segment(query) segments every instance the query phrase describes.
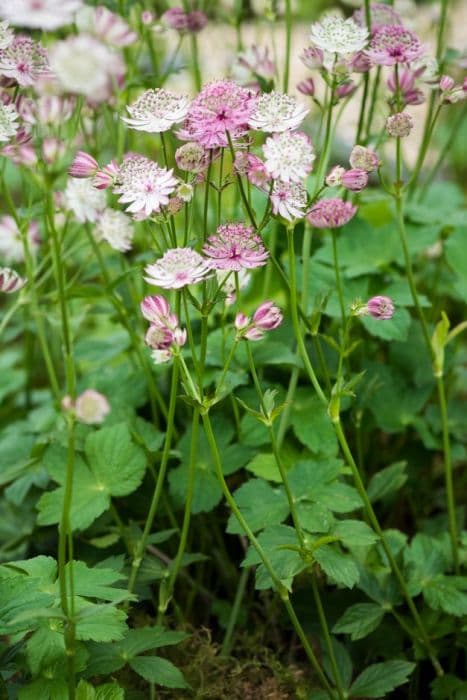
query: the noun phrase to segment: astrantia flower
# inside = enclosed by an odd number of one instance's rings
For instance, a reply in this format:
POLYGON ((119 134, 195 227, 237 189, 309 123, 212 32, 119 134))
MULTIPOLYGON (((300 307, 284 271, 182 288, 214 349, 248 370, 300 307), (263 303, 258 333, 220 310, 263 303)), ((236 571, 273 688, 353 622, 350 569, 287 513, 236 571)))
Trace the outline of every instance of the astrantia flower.
POLYGON ((125 47, 134 43, 138 38, 136 34, 122 17, 112 12, 104 6, 98 6, 94 8, 85 5, 77 15, 76 20, 76 25, 81 32, 87 32, 94 35, 106 43, 118 47, 125 47))
POLYGON ((315 46, 328 53, 339 54, 347 54, 356 52, 361 50, 366 46, 368 39, 368 32, 366 28, 357 25, 353 19, 345 19, 332 15, 326 15, 319 21, 311 25, 310 39, 315 46))
POLYGON ((0 49, 4 49, 8 47, 12 42, 14 37, 14 33, 10 28, 8 22, 4 21, 0 21, 0 49))
POLYGON ((152 324, 147 331, 145 337, 145 342, 150 348, 154 349, 165 350, 169 349, 173 342, 174 336, 172 330, 165 326, 152 324))
POLYGON ((38 43, 28 37, 22 36, 17 36, 6 48, 0 50, 0 74, 14 80, 21 86, 25 87, 32 86, 39 78, 50 74, 47 51, 38 43))
MULTIPOLYGON (((24 258, 24 249, 22 241, 21 233, 13 217, 7 215, 0 218, 0 259, 9 263, 23 262, 24 258)), ((38 248, 40 240, 38 233, 38 223, 32 220, 28 225, 27 236, 29 247, 33 252, 38 248)))
POLYGON ((114 189, 114 193, 121 195, 118 202, 128 204, 127 211, 136 214, 149 216, 154 212, 159 212, 162 206, 168 205, 169 196, 175 189, 178 183, 177 179, 173 175, 173 171, 162 168, 156 163, 142 156, 134 156, 126 158, 120 167, 117 185, 114 189))
POLYGON ((84 179, 69 178, 63 197, 63 202, 66 209, 72 211, 78 221, 82 223, 87 222, 95 222, 106 207, 106 194, 97 189, 93 186, 91 181, 84 179))
POLYGON ((273 215, 277 215, 286 220, 291 221, 303 218, 305 214, 305 209, 307 205, 307 192, 304 186, 300 183, 283 182, 279 180, 275 183, 270 197, 273 215))
POLYGON ((349 159, 350 164, 352 168, 356 168, 364 170, 369 173, 377 170, 380 164, 380 161, 376 153, 370 149, 360 145, 355 145, 352 150, 349 159))
POLYGON ((141 311, 145 319, 154 325, 165 326, 174 331, 177 327, 179 322, 176 314, 172 313, 171 308, 166 298, 161 295, 147 295, 140 304, 141 311))
MULTIPOLYGON (((225 303, 228 307, 235 303, 237 288, 235 277, 230 270, 217 270, 216 273, 217 281, 219 285, 225 293, 225 303)), ((251 278, 251 274, 247 269, 243 268, 237 272, 238 280, 238 288, 241 290, 247 287, 251 278)))
POLYGON ((145 269, 146 277, 144 278, 149 284, 167 289, 179 289, 185 286, 198 283, 206 277, 210 270, 208 261, 192 249, 187 247, 170 249, 164 254, 162 258, 152 265, 148 265, 145 269))
POLYGON ((393 301, 389 297, 383 296, 375 296, 367 302, 366 308, 369 315, 380 320, 389 320, 394 314, 395 309, 393 301))
POLYGON ((297 128, 309 111, 309 109, 297 102, 296 98, 286 94, 272 91, 271 93, 265 93, 257 98, 253 112, 249 119, 249 126, 253 129, 272 133, 285 131, 297 128))
POLYGON ((409 135, 414 125, 413 117, 406 112, 400 112, 388 117, 386 121, 386 130, 389 135, 395 137, 405 137, 409 135))
POLYGON ((78 150, 68 172, 71 177, 78 178, 87 178, 96 174, 98 170, 99 166, 96 160, 89 154, 78 150))
POLYGON ((343 173, 341 180, 342 186, 348 190, 355 192, 360 192, 367 186, 368 182, 368 175, 366 171, 362 169, 358 168, 354 168, 343 173))
POLYGON ((322 199, 313 206, 307 215, 307 219, 312 226, 316 228, 334 228, 343 226, 351 220, 358 209, 350 203, 346 202, 339 198, 331 198, 329 199, 322 199))
POLYGON ((192 103, 189 109, 186 120, 179 134, 184 140, 196 141, 208 149, 227 147, 228 143, 227 131, 234 141, 246 133, 248 124, 254 105, 254 99, 248 90, 229 80, 219 80, 206 85, 192 103))
POLYGON ((175 153, 175 159, 179 169, 188 172, 200 172, 208 167, 209 158, 208 153, 205 148, 196 142, 188 142, 177 149, 175 153))
POLYGON ((268 254, 259 235, 254 232, 252 228, 239 223, 232 223, 219 226, 215 235, 210 237, 203 248, 203 253, 210 258, 210 266, 214 269, 239 271, 245 268, 255 268, 266 264, 268 254))
POLYGON ((425 48, 416 35, 416 34, 402 26, 393 24, 394 25, 385 25, 376 30, 373 35, 366 53, 374 64, 391 66, 399 63, 408 63, 420 57, 424 53, 425 48))
POLYGON ((85 34, 80 34, 55 43, 52 47, 50 53, 51 65, 62 89, 70 93, 81 94, 94 102, 106 101, 114 91, 115 85, 121 84, 125 69, 125 65, 120 55, 95 38, 85 34))
POLYGON ((20 290, 26 284, 26 280, 18 275, 16 271, 10 268, 0 268, 0 292, 7 293, 14 293, 20 290))
POLYGON ((325 178, 325 182, 328 187, 338 187, 342 185, 342 178, 346 171, 342 166, 336 164, 325 178))
MULTIPOLYGON (((372 32, 379 28, 380 26, 389 24, 396 25, 396 24, 401 25, 402 23, 401 17, 391 5, 380 3, 370 3, 370 19, 372 32)), ((367 26, 366 17, 366 13, 364 8, 359 8, 353 13, 353 18, 359 26, 367 26)))
POLYGON ((263 151, 265 158, 265 166, 266 170, 273 179, 278 179, 284 182, 299 182, 308 175, 312 168, 312 164, 315 157, 311 141, 307 135, 301 132, 285 132, 271 136, 267 139, 263 147, 263 151))
POLYGON ((11 138, 15 136, 19 126, 16 120, 19 117, 13 104, 4 105, 0 102, 0 142, 8 142, 11 138))
POLYGON ((243 338, 249 340, 256 341, 261 340, 266 332, 276 329, 281 325, 283 318, 281 310, 271 301, 266 301, 261 304, 256 311, 251 319, 242 313, 238 313, 235 319, 235 326, 237 330, 237 339, 243 338))
POLYGON ((167 131, 175 124, 184 120, 187 114, 190 101, 186 96, 178 95, 161 88, 145 91, 133 104, 127 107, 130 118, 122 117, 122 120, 128 124, 131 128, 151 133, 158 133, 167 131))
POLYGON ((120 211, 108 208, 101 213, 97 221, 95 232, 96 238, 104 240, 116 251, 125 252, 131 249, 134 232, 133 223, 129 217, 120 211))
POLYGON ((64 26, 73 22, 74 13, 82 6, 82 0, 0 0, 0 16, 9 21, 12 25, 16 26, 41 29, 49 31, 64 26))
POLYGON ((96 424, 101 424, 111 409, 110 405, 106 397, 102 394, 92 389, 87 389, 77 397, 75 403, 70 406, 74 408, 77 420, 82 423, 91 425, 96 424))

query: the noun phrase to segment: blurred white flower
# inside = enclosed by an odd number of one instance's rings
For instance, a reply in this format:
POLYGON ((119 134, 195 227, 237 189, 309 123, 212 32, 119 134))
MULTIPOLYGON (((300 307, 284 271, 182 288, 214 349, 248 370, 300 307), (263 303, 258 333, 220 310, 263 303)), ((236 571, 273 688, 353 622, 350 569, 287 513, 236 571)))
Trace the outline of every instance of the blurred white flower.
POLYGON ((0 17, 9 21, 12 25, 16 26, 41 29, 44 30, 53 30, 73 22, 74 14, 82 5, 82 0, 0 0, 0 17))
POLYGON ((84 179, 69 178, 66 188, 63 194, 63 203, 66 209, 72 211, 78 221, 82 223, 87 222, 95 222, 106 207, 106 193, 95 188, 90 180, 84 179))
POLYGON ((130 250, 132 246, 132 242, 134 234, 134 229, 131 219, 121 211, 107 208, 100 215, 97 221, 95 231, 95 235, 98 240, 104 240, 115 250, 122 252, 130 250))

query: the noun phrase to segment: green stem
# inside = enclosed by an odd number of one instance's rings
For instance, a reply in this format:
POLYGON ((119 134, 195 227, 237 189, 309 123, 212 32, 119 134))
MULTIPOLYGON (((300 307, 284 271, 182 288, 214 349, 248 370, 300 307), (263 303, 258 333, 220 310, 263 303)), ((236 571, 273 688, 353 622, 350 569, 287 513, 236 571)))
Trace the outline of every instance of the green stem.
MULTIPOLYGON (((254 213, 249 203, 244 189, 243 184, 242 178, 239 172, 235 169, 237 181, 242 201, 251 223, 254 229, 257 230, 257 225, 254 213)), ((235 161, 235 153, 232 140, 229 131, 226 132, 227 137, 232 160, 233 165, 235 161)))
POLYGON ((245 567, 241 572, 234 600, 230 614, 225 635, 223 641, 221 649, 221 654, 226 657, 231 653, 233 636, 238 619, 249 575, 249 569, 245 567))
POLYGON ((285 21, 286 27, 285 50, 284 81, 283 79, 283 92, 286 93, 288 92, 289 83, 290 61, 291 47, 292 25, 292 19, 291 0, 285 0, 285 21))
POLYGON ((373 83, 371 96, 370 101, 370 106, 368 112, 366 126, 365 130, 366 134, 366 140, 369 137, 375 109, 378 95, 378 91, 380 82, 381 74, 381 68, 382 67, 378 66, 374 79, 373 83))
POLYGON ((345 328, 346 324, 346 316, 345 305, 342 282, 340 272, 338 256, 337 241, 337 237, 336 228, 331 229, 332 238, 333 260, 336 281, 336 285, 338 296, 341 315, 342 327, 345 328))
POLYGON ((332 640, 330 633, 319 590, 314 572, 312 572, 311 580, 314 599, 324 636, 334 676, 334 680, 340 700, 346 697, 343 690, 342 681, 339 670, 332 640))

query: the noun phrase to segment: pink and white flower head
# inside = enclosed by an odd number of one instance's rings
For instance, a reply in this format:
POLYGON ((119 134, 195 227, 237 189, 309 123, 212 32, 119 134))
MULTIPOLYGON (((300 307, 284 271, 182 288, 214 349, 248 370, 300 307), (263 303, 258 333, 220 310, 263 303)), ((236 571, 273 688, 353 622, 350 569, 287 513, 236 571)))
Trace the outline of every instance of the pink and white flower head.
POLYGON ((132 220, 125 214, 118 210, 107 208, 97 217, 95 230, 94 234, 97 239, 106 241, 113 249, 122 252, 126 252, 131 249, 134 235, 134 229, 132 220))
POLYGON ((158 325, 151 324, 148 329, 145 336, 145 342, 151 349, 167 350, 170 348, 174 340, 174 334, 172 330, 167 327, 157 324, 158 325))
POLYGON ((268 191, 271 179, 262 160, 255 155, 244 151, 237 151, 235 158, 234 165, 236 172, 242 175, 246 175, 250 183, 254 185, 265 192, 268 191))
POLYGON ((66 98, 56 95, 43 95, 33 102, 33 113, 34 117, 40 124, 49 125, 60 125, 68 120, 72 115, 75 104, 74 98, 66 98))
POLYGON ((224 148, 228 146, 227 131, 234 142, 248 131, 248 123, 254 107, 254 99, 250 91, 229 80, 219 80, 214 82, 207 84, 193 101, 188 111, 187 118, 178 136, 184 140, 195 141, 207 149, 224 148))
POLYGON ((285 182, 278 180, 274 184, 270 197, 273 214, 291 222, 297 219, 301 219, 305 216, 305 212, 307 205, 308 197, 306 189, 301 183, 285 182))
POLYGON ((269 54, 269 48, 254 45, 245 51, 239 53, 231 69, 233 79, 242 85, 260 90, 258 78, 267 81, 271 81, 275 75, 275 65, 269 54))
POLYGON ((86 32, 92 34, 97 37, 105 43, 117 47, 125 47, 135 43, 138 37, 125 20, 119 15, 112 12, 102 5, 92 8, 86 5, 77 13, 76 20, 76 25, 80 32, 86 32))
POLYGON ((267 139, 263 147, 263 151, 265 158, 265 167, 267 172, 273 179, 285 182, 300 182, 311 172, 315 155, 310 138, 302 132, 284 132, 279 134, 275 134, 267 139))
POLYGON ((28 37, 22 36, 16 36, 12 42, 4 49, 0 49, 0 74, 15 81, 20 87, 28 87, 33 86, 40 77, 50 74, 50 70, 47 51, 37 42, 28 37))
POLYGON ((313 45, 327 54, 332 54, 345 55, 354 53, 363 49, 366 45, 368 41, 368 32, 366 28, 358 25, 352 18, 346 19, 333 15, 326 15, 319 21, 311 25, 310 39, 313 45))
POLYGON ((143 300, 140 305, 141 312, 145 319, 154 325, 165 326, 174 331, 178 326, 179 321, 177 315, 172 313, 170 305, 166 298, 161 295, 148 295, 143 300))
POLYGON ((100 190, 106 189, 116 184, 120 173, 120 169, 116 161, 113 160, 105 166, 100 170, 97 171, 93 179, 93 186, 100 190))
POLYGON ((409 136, 412 130, 414 123, 412 116, 406 112, 402 112, 389 116, 386 120, 386 131, 391 136, 400 138, 409 136))
MULTIPOLYGON (((417 76, 415 72, 411 70, 405 69, 399 72, 399 90, 402 100, 405 105, 417 105, 421 104, 425 101, 425 97, 421 89, 416 86, 416 80, 417 76)), ((395 72, 388 77, 387 84, 390 91, 395 95, 396 95, 398 87, 395 72)))
POLYGON ((394 304, 391 298, 384 296, 375 296, 369 300, 361 313, 370 315, 375 318, 381 320, 388 320, 393 317, 395 310, 394 304))
POLYGON ((0 21, 0 49, 4 49, 8 47, 12 42, 14 38, 14 34, 9 25, 7 21, 0 21))
POLYGON ((24 287, 26 283, 26 279, 22 278, 16 271, 10 268, 0 268, 0 292, 7 293, 7 294, 14 293, 18 291, 24 287))
MULTIPOLYGON (((21 232, 12 216, 5 215, 0 218, 0 259, 8 263, 17 263, 24 261, 24 249, 21 232)), ((40 241, 38 225, 36 221, 29 222, 26 235, 31 252, 35 253, 39 246, 40 241)))
POLYGON ((323 199, 316 203, 307 214, 307 220, 314 228, 338 228, 348 223, 356 214, 357 208, 350 203, 338 198, 331 198, 327 199, 323 199))
POLYGON ((355 192, 360 192, 367 186, 368 182, 368 174, 365 170, 357 168, 353 168, 344 172, 341 183, 344 188, 350 191, 355 192))
POLYGON ((284 319, 281 310, 271 301, 264 301, 255 312, 252 319, 246 316, 242 313, 238 313, 235 319, 235 327, 237 331, 237 339, 243 338, 248 340, 257 341, 262 339, 266 332, 273 330, 279 327, 284 319))
POLYGON ((300 57, 301 61, 303 62, 306 67, 312 70, 321 68, 323 66, 324 58, 324 54, 322 50, 313 46, 305 48, 300 57))
POLYGON ((351 167, 364 170, 368 173, 376 171, 380 165, 380 161, 376 153, 372 150, 366 147, 359 145, 355 145, 352 150, 349 159, 351 167))
POLYGON ((15 136, 19 126, 17 120, 19 116, 13 104, 2 104, 0 101, 0 143, 4 143, 10 141, 15 136))
POLYGON ((82 5, 82 0, 0 0, 0 17, 9 21, 11 25, 33 29, 41 29, 46 31, 50 31, 72 23, 75 13, 82 5))
POLYGON ((78 151, 69 169, 68 173, 71 177, 78 178, 88 178, 93 176, 97 173, 99 166, 96 160, 89 154, 82 151, 78 151))
POLYGON ((64 141, 53 137, 47 137, 43 139, 42 146, 42 157, 45 163, 51 166, 55 166, 64 156, 66 152, 66 147, 64 141))
POLYGON ((55 43, 50 50, 50 58, 51 66, 63 91, 74 94, 83 95, 95 104, 106 100, 115 92, 115 86, 121 85, 125 71, 125 65, 120 54, 116 52, 94 37, 87 34, 80 34, 55 43))
POLYGON ((33 167, 37 162, 37 156, 34 148, 31 142, 31 135, 23 128, 19 128, 15 134, 14 140, 13 140, 1 149, 0 153, 17 165, 21 165, 27 167, 33 167))
POLYGON ((261 238, 252 228, 240 223, 232 223, 219 226, 215 235, 210 237, 203 248, 203 252, 209 259, 211 269, 239 271, 243 269, 252 269, 266 264, 268 255, 261 238))
POLYGON ((257 98, 251 115, 248 122, 249 126, 255 130, 271 133, 277 133, 296 129, 301 123, 310 110, 296 101, 296 98, 283 93, 273 91, 270 93, 264 93, 257 98))
POLYGON ((77 420, 82 423, 90 425, 95 425, 102 424, 109 413, 111 409, 110 405, 106 397, 102 394, 92 389, 87 389, 77 397, 74 405, 74 409, 77 420))
POLYGON ((162 22, 168 27, 182 33, 190 32, 195 33, 199 32, 206 26, 208 19, 204 13, 196 10, 188 13, 186 13, 182 7, 174 7, 166 11, 161 18, 162 22))
POLYGON ((180 289, 186 286, 198 283, 207 277, 210 272, 209 262, 193 249, 186 247, 169 249, 156 263, 146 266, 145 271, 145 281, 152 285, 166 289, 180 289))
POLYGON ((340 187, 342 184, 342 178, 346 171, 345 168, 339 165, 335 165, 331 170, 325 179, 325 182, 328 187, 340 187))
POLYGON ((209 159, 209 155, 205 148, 196 142, 188 142, 177 149, 175 153, 175 159, 178 167, 181 171, 198 173, 203 171, 208 167, 209 159))
POLYGON ((363 50, 355 54, 348 63, 348 67, 350 71, 363 74, 368 72, 371 68, 372 64, 370 60, 363 50))
POLYGON ((173 175, 173 171, 162 168, 156 163, 142 156, 132 155, 124 160, 119 170, 117 184, 114 188, 114 193, 121 195, 118 202, 129 205, 126 210, 131 213, 148 217, 153 213, 158 212, 169 203, 169 196, 175 189, 178 184, 177 180, 173 175))
POLYGON ((183 121, 187 114, 190 103, 189 98, 185 96, 176 94, 161 88, 146 90, 134 103, 126 107, 130 117, 122 117, 122 120, 134 129, 151 133, 160 133, 168 130, 175 124, 183 121))
MULTIPOLYGON (((399 14, 391 5, 380 3, 370 3, 370 14, 371 30, 373 32, 383 25, 401 25, 402 21, 399 14)), ((367 26, 365 7, 363 7, 356 10, 353 14, 354 21, 360 26, 367 26)))
POLYGON ((65 209, 73 213, 77 221, 81 223, 88 222, 96 222, 106 207, 106 197, 105 193, 98 190, 94 187, 91 181, 84 179, 69 178, 66 188, 63 194, 63 205, 65 209))
POLYGON ((425 52, 425 48, 418 38, 415 33, 398 24, 380 26, 373 34, 368 48, 365 52, 374 64, 390 66, 400 63, 409 63, 422 56, 425 52))

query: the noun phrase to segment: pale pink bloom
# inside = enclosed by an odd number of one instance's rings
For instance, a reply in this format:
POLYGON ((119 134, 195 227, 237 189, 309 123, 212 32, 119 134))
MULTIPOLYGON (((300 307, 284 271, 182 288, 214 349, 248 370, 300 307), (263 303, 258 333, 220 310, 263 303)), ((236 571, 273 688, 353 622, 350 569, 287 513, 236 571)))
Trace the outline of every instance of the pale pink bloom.
POLYGON ((37 162, 37 156, 31 141, 31 135, 23 128, 19 128, 15 135, 14 140, 2 148, 0 154, 9 159, 17 165, 22 165, 26 167, 33 167, 37 162))
POLYGON ((324 58, 324 54, 322 50, 313 46, 305 48, 303 52, 300 57, 305 66, 312 70, 323 67, 324 58))
POLYGON ((210 272, 209 262, 190 247, 169 249, 156 263, 146 266, 145 271, 147 276, 143 278, 151 285, 167 289, 179 289, 185 286, 198 283, 207 277, 210 272))
POLYGON ((349 68, 352 72, 361 73, 367 73, 371 69, 372 65, 371 61, 366 54, 362 51, 355 54, 348 63, 349 68))
POLYGON ((143 214, 148 217, 155 212, 159 212, 162 206, 166 206, 169 202, 169 196, 175 189, 178 183, 177 179, 173 175, 173 171, 162 168, 156 163, 142 156, 136 155, 125 159, 119 170, 117 184, 114 188, 114 193, 121 195, 118 202, 129 205, 126 210, 134 214, 143 214))
POLYGON ((120 169, 116 161, 113 160, 101 169, 97 171, 93 179, 93 186, 100 190, 108 188, 115 185, 118 179, 120 169))
POLYGON ((285 182, 299 182, 305 178, 311 171, 313 162, 316 157, 310 138, 302 132, 284 132, 268 138, 263 146, 263 151, 265 158, 265 167, 267 172, 273 179, 285 182))
POLYGON ((79 223, 90 222, 96 222, 99 217, 106 207, 106 194, 93 187, 91 180, 83 179, 69 178, 63 196, 63 204, 64 208, 72 212, 79 223))
POLYGON ((147 26, 148 25, 152 24, 154 21, 154 15, 151 11, 147 10, 146 10, 141 13, 141 20, 142 24, 147 26))
POLYGON ((425 51, 425 47, 421 43, 416 34, 402 26, 396 24, 380 26, 373 34, 368 48, 365 52, 374 64, 390 66, 400 63, 409 63, 422 56, 425 51))
POLYGON ((366 147, 359 145, 355 145, 352 150, 349 159, 351 167, 364 170, 369 173, 377 170, 380 164, 380 161, 376 153, 372 150, 366 147))
POLYGON ((228 132, 233 142, 246 133, 248 128, 248 122, 254 106, 254 99, 248 90, 229 80, 218 80, 205 86, 193 101, 189 109, 185 123, 179 133, 180 138, 197 142, 208 149, 228 147, 228 132))
POLYGON ((380 320, 389 320, 394 314, 395 309, 393 301, 389 297, 383 296, 375 296, 368 301, 366 307, 369 315, 380 320))
POLYGON ((270 93, 264 93, 257 98, 251 115, 248 122, 250 127, 256 130, 272 133, 277 133, 294 129, 298 127, 308 113, 310 109, 297 102, 296 98, 283 93, 273 91, 270 93))
POLYGON ((238 312, 235 318, 234 325, 237 331, 241 331, 247 328, 250 322, 250 318, 247 316, 242 312, 238 312))
POLYGON ((151 324, 148 329, 145 336, 145 343, 152 349, 166 350, 169 349, 174 341, 174 332, 167 327, 159 325, 155 325, 151 324))
POLYGON ((118 47, 125 47, 134 43, 138 37, 125 20, 119 15, 112 12, 103 6, 99 6, 92 8, 88 6, 84 6, 77 16, 76 21, 78 29, 82 32, 87 32, 94 35, 106 43, 118 47))
POLYGON ((337 97, 341 99, 348 97, 353 94, 357 90, 357 86, 355 82, 350 80, 343 83, 337 87, 335 92, 337 97))
POLYGON ((275 183, 270 197, 273 215, 277 215, 286 220, 291 221, 296 219, 300 219, 304 217, 307 204, 307 192, 305 188, 301 183, 283 182, 279 180, 275 183))
POLYGON ((109 413, 111 409, 110 405, 106 397, 102 394, 92 389, 87 389, 77 397, 74 407, 77 420, 85 424, 92 425, 101 424, 109 413))
POLYGON ((176 94, 161 88, 145 91, 138 99, 127 108, 130 117, 122 117, 122 120, 134 129, 151 133, 158 133, 167 131, 175 124, 184 120, 187 114, 190 103, 189 98, 185 96, 176 94))
POLYGON ((98 240, 104 240, 115 250, 121 252, 125 252, 131 249, 134 235, 134 229, 132 221, 127 215, 120 211, 109 208, 106 208, 98 217, 96 222, 95 235, 98 240))
POLYGON ((20 277, 18 273, 14 270, 10 268, 0 268, 0 291, 8 294, 17 292, 26 285, 26 279, 20 277))
POLYGON ((51 125, 60 125, 65 122, 71 117, 76 102, 70 98, 66 98, 56 95, 43 95, 34 101, 33 110, 34 118, 42 124, 51 125))
POLYGON ((152 325, 166 326, 172 330, 175 330, 179 323, 177 315, 171 312, 171 308, 169 303, 165 297, 161 295, 147 295, 140 304, 141 311, 145 319, 149 321, 152 325))
POLYGON ((351 220, 358 209, 350 203, 346 202, 339 198, 331 198, 329 199, 322 199, 313 206, 307 215, 307 219, 312 226, 316 228, 335 228, 343 226, 351 220))
POLYGON ((173 353, 171 349, 154 349, 151 353, 151 357, 156 365, 165 363, 171 360, 173 356, 173 353))
POLYGON ((402 112, 389 116, 386 120, 386 130, 389 135, 395 137, 405 137, 409 135, 414 125, 413 117, 406 112, 402 112))
POLYGON ((8 78, 15 80, 20 86, 25 87, 33 86, 38 79, 42 76, 50 74, 50 70, 47 51, 40 44, 25 36, 16 36, 12 42, 4 49, 0 49, 0 73, 8 78))
POLYGON ((40 29, 48 31, 73 23, 74 14, 82 5, 82 0, 0 0, 0 17, 7 19, 13 26, 27 27, 33 29, 40 29))
POLYGON ((64 91, 74 94, 82 94, 94 103, 105 101, 114 93, 116 87, 122 84, 125 68, 121 55, 94 37, 86 34, 80 34, 55 43, 50 49, 50 58, 51 64, 60 86, 64 91))
POLYGON ((96 160, 89 154, 82 151, 78 151, 69 169, 68 173, 71 177, 78 178, 87 178, 96 174, 98 170, 99 166, 96 160))
POLYGON ((54 164, 58 161, 64 156, 66 151, 65 144, 63 141, 53 137, 45 137, 42 143, 42 156, 45 162, 50 165, 54 164))
POLYGON ((267 193, 269 189, 271 178, 267 170, 264 162, 256 156, 252 154, 247 154, 246 175, 250 183, 267 193))
POLYGON ((13 104, 4 104, 0 103, 0 143, 8 142, 16 135, 19 125, 16 120, 18 119, 18 114, 13 104))
POLYGON ((315 93, 315 86, 314 82, 312 78, 308 78, 301 81, 297 84, 297 88, 299 92, 307 96, 313 97, 315 93))
POLYGON ((447 75, 442 75, 439 82, 439 87, 442 92, 450 91, 454 86, 455 85, 455 81, 452 77, 447 75))
POLYGON ((325 15, 319 22, 315 22, 311 27, 310 38, 313 45, 328 54, 335 54, 344 55, 353 53, 361 50, 366 46, 368 39, 368 33, 367 29, 356 24, 352 18, 346 19, 333 15, 325 15))
MULTIPOLYGON (((414 71, 406 69, 399 71, 399 87, 400 95, 405 105, 417 105, 421 104, 425 101, 425 97, 423 93, 416 85, 416 80, 417 76, 414 71)), ((389 77, 387 81, 387 85, 390 91, 395 95, 397 91, 397 80, 394 72, 389 77)))
POLYGON ((269 54, 269 48, 254 45, 245 51, 239 53, 231 69, 232 76, 239 84, 259 89, 259 85, 258 78, 267 81, 273 80, 275 73, 275 65, 269 54))
POLYGON ((188 172, 200 172, 204 170, 208 167, 209 155, 205 148, 196 142, 188 142, 177 149, 175 153, 175 160, 179 169, 188 172))
POLYGON ((141 305, 141 310, 144 316, 151 324, 146 334, 145 339, 146 344, 153 350, 152 356, 156 364, 163 362, 169 361, 172 357, 177 346, 180 347, 186 343, 187 337, 186 330, 180 328, 177 315, 172 313, 170 306, 166 298, 161 295, 146 296, 141 305))
POLYGON ((7 21, 0 21, 0 49, 4 49, 8 47, 12 43, 14 36, 13 32, 9 26, 7 21))
MULTIPOLYGON (((370 3, 370 12, 371 30, 373 32, 381 26, 386 25, 401 25, 402 21, 400 16, 393 7, 387 4, 379 3, 370 3)), ((354 21, 360 26, 367 26, 365 8, 363 7, 356 10, 353 14, 354 21)))
POLYGON ((251 319, 242 313, 238 313, 235 319, 235 327, 237 331, 237 338, 244 338, 248 340, 257 341, 262 339, 266 332, 273 330, 279 327, 284 319, 281 310, 271 301, 266 301, 261 304, 256 311, 251 319))
POLYGON ((210 260, 210 267, 219 270, 229 270, 238 271, 245 268, 252 269, 267 264, 268 253, 264 246, 261 238, 252 228, 239 223, 223 224, 217 228, 216 235, 209 237, 203 248, 203 252, 210 260))
MULTIPOLYGON (((0 259, 10 263, 22 262, 24 259, 24 250, 21 233, 13 217, 8 215, 0 217, 0 259)), ((27 238, 30 250, 34 253, 39 246, 40 241, 38 225, 36 221, 32 221, 28 223, 27 232, 27 238)))
POLYGON ((161 17, 161 21, 168 27, 182 33, 188 31, 188 15, 182 7, 174 7, 168 9, 161 17))
POLYGON ((336 164, 325 178, 325 182, 328 187, 340 187, 342 184, 342 177, 346 171, 342 166, 336 164))
POLYGON ((341 182, 343 187, 351 191, 356 192, 360 192, 367 186, 368 182, 368 175, 366 171, 362 169, 355 168, 344 172, 341 182))

